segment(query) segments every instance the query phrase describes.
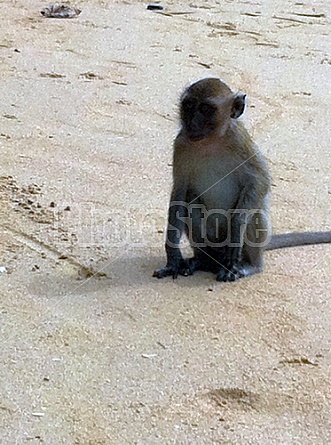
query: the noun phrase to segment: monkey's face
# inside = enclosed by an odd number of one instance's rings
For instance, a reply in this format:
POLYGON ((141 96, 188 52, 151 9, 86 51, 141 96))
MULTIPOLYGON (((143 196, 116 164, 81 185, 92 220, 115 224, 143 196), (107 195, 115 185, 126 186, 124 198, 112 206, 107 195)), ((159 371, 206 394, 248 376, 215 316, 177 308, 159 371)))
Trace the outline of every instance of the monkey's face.
POLYGON ((241 94, 234 94, 220 79, 208 78, 198 81, 185 90, 182 96, 180 108, 180 114, 182 126, 185 133, 188 138, 193 141, 198 141, 211 136, 216 133, 224 135, 228 126, 232 119, 236 119, 243 113, 245 105, 245 95, 241 94))
POLYGON ((197 98, 188 96, 187 98, 184 98, 181 104, 181 119, 183 127, 184 128, 188 138, 194 141, 204 139, 213 133, 218 128, 217 106, 207 99, 200 102, 197 98))

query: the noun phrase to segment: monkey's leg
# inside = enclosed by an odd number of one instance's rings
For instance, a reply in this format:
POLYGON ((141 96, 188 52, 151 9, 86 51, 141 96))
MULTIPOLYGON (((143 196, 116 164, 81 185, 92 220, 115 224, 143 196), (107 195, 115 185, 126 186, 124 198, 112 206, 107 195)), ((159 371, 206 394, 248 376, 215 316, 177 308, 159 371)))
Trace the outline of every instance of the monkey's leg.
POLYGON ((258 191, 258 183, 256 183, 254 175, 247 181, 241 192, 240 198, 235 209, 231 210, 230 233, 228 237, 229 243, 228 257, 225 260, 227 271, 221 270, 217 277, 217 281, 232 281, 261 271, 263 266, 262 255, 265 240, 268 235, 268 221, 266 212, 268 199, 267 188, 263 197, 258 191))
POLYGON ((213 248, 208 246, 204 248, 196 248, 194 257, 189 259, 189 263, 192 273, 198 270, 215 273, 218 281, 228 281, 228 282, 237 280, 241 275, 239 267, 232 265, 227 265, 226 260, 228 253, 227 254, 228 247, 220 248, 213 248))
POLYGON ((218 259, 220 266, 218 269, 216 277, 217 281, 228 282, 235 281, 244 275, 242 275, 241 264, 242 250, 244 242, 244 235, 246 228, 246 214, 245 210, 239 210, 235 209, 228 212, 228 224, 227 245, 224 247, 214 249, 219 252, 218 259))
POLYGON ((216 272, 215 270, 216 276, 216 280, 222 282, 231 282, 235 281, 244 276, 241 266, 241 262, 239 261, 233 262, 235 261, 231 260, 233 253, 233 247, 227 247, 223 249, 223 253, 220 257, 218 261, 218 268, 216 272))
POLYGON ((269 235, 269 226, 267 217, 265 212, 261 211, 254 214, 248 223, 245 236, 245 242, 243 248, 241 266, 242 276, 247 276, 259 273, 263 270, 263 256, 264 246, 269 235))
POLYGON ((244 236, 244 243, 241 252, 240 260, 228 266, 228 270, 222 270, 218 273, 217 278, 218 281, 234 281, 240 278, 249 276, 261 272, 263 268, 263 255, 264 245, 268 235, 268 220, 265 212, 261 211, 253 214, 246 222, 244 236))
POLYGON ((233 216, 231 223, 231 231, 229 242, 230 243, 224 251, 223 256, 219 261, 223 260, 223 266, 217 274, 217 281, 229 282, 238 280, 240 278, 252 275, 261 272, 263 267, 263 248, 268 232, 268 222, 265 214, 261 211, 250 216, 246 214, 241 215, 239 212, 233 216))
POLYGON ((159 278, 163 278, 167 276, 171 276, 175 279, 180 275, 187 276, 192 274, 188 261, 183 258, 181 252, 179 245, 180 241, 188 216, 187 206, 185 202, 175 201, 171 200, 169 208, 168 220, 167 237, 165 245, 167 256, 167 264, 164 266, 154 271, 153 276, 159 278))
POLYGON ((188 194, 187 198, 189 202, 195 201, 195 205, 189 205, 189 220, 190 224, 186 225, 185 230, 186 235, 194 252, 194 256, 188 259, 188 263, 190 268, 191 274, 198 270, 205 271, 211 271, 211 260, 208 246, 206 244, 207 241, 205 235, 204 229, 205 209, 203 204, 193 195, 188 194))
POLYGON ((198 208, 196 208, 195 216, 192 220, 193 226, 191 244, 194 249, 194 257, 189 260, 192 273, 196 270, 208 271, 216 274, 219 281, 235 281, 240 275, 237 266, 238 261, 237 258, 240 257, 243 242, 239 236, 241 233, 235 230, 237 225, 239 226, 239 222, 233 218, 233 212, 236 218, 241 217, 236 210, 228 213, 216 212, 210 213, 207 218, 203 211, 198 219, 198 208), (234 226, 233 230, 229 225, 234 226))

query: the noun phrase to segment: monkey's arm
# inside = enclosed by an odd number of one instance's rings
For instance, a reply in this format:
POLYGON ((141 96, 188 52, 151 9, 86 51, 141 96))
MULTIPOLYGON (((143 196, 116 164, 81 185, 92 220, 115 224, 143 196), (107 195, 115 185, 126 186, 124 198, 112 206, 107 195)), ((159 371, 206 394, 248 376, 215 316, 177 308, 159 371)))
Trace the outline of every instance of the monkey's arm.
POLYGON ((167 236, 165 246, 167 257, 167 262, 166 266, 159 268, 154 272, 153 277, 162 278, 167 276, 171 276, 175 279, 178 275, 182 275, 186 276, 191 274, 187 261, 183 259, 179 245, 188 216, 188 212, 187 203, 185 202, 186 192, 186 188, 184 184, 179 185, 175 183, 173 189, 170 200, 168 215, 168 219, 167 236))

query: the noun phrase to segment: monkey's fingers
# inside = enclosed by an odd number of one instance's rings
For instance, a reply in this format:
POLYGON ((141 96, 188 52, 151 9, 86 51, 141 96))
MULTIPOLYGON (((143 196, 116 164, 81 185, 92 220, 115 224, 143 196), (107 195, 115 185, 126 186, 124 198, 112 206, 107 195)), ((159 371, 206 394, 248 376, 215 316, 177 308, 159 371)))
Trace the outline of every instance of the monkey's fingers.
POLYGON ((174 276, 175 273, 174 268, 170 266, 163 266, 165 267, 158 268, 158 269, 154 271, 153 276, 159 279, 169 276, 173 276, 175 278, 177 278, 178 274, 177 272, 177 276, 174 276))
POLYGON ((192 275, 192 272, 190 268, 185 266, 181 267, 173 266, 164 266, 154 271, 153 276, 160 279, 168 276, 172 276, 174 278, 172 279, 177 279, 178 275, 187 276, 192 275))

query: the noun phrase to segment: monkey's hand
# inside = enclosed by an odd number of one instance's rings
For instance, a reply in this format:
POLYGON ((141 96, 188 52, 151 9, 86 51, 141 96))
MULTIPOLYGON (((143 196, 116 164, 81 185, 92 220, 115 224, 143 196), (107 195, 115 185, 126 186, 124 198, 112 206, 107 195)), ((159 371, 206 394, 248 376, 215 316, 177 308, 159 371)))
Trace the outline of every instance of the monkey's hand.
POLYGON ((167 265, 158 269, 154 271, 153 276, 153 277, 162 278, 169 276, 172 276, 174 280, 175 279, 179 276, 177 275, 187 276, 192 275, 193 272, 189 265, 188 261, 184 259, 182 259, 177 263, 167 263, 167 265))

